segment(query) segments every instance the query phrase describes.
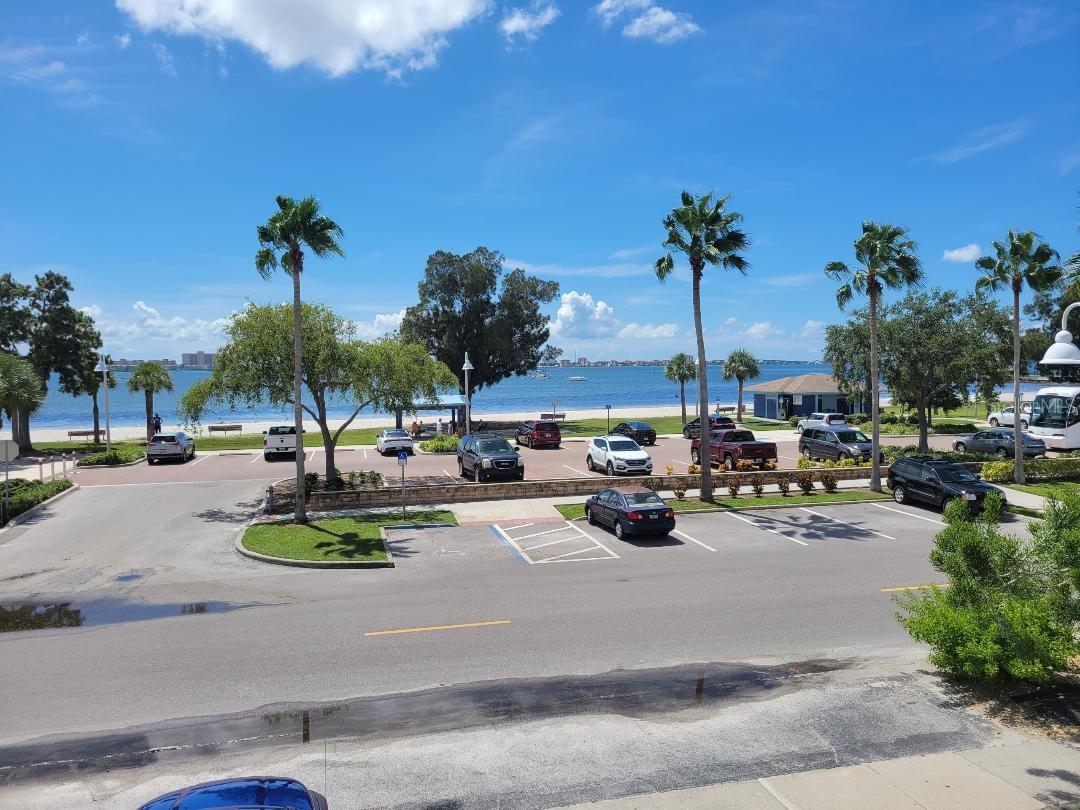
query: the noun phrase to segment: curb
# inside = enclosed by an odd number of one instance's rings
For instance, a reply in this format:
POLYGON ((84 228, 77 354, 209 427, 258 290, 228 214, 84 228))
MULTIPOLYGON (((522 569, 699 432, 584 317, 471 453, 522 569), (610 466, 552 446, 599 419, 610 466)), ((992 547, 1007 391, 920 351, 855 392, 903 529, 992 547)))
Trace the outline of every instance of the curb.
POLYGON ((71 487, 47 499, 14 517, 4 526, 0 530, 0 535, 24 522, 41 510, 59 500, 67 496, 80 488, 79 484, 73 483, 71 487))
POLYGON ((374 568, 390 568, 395 567, 391 553, 386 547, 385 536, 381 530, 379 535, 383 540, 383 545, 388 559, 384 561, 330 561, 298 560, 267 555, 247 549, 241 542, 248 527, 246 527, 238 534, 234 544, 235 550, 241 555, 260 562, 284 566, 317 569, 351 569, 374 568))
POLYGON ((88 465, 81 465, 76 462, 76 469, 105 469, 122 468, 134 466, 143 463, 147 461, 146 457, 134 461, 121 464, 97 465, 98 464, 88 465))
MULTIPOLYGON (((792 496, 792 503, 780 504, 771 504, 753 505, 753 499, 747 498, 747 506, 705 508, 699 509, 675 510, 676 515, 685 515, 740 511, 747 509, 761 510, 787 508, 796 508, 802 504, 795 502, 797 498, 801 499, 806 496, 792 496)), ((813 503, 821 506, 832 505, 853 505, 883 501, 893 501, 891 496, 883 496, 879 498, 869 498, 857 500, 809 500, 813 503)), ((568 519, 575 521, 585 520, 584 516, 568 519)))

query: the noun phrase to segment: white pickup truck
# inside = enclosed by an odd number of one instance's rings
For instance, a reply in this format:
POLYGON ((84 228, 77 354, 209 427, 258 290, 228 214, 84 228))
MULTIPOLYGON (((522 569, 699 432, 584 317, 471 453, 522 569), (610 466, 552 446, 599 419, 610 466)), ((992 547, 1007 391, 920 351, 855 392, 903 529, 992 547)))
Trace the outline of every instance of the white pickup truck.
POLYGON ((287 455, 295 459, 298 445, 295 427, 290 425, 282 425, 280 426, 271 426, 264 434, 264 459, 287 455))

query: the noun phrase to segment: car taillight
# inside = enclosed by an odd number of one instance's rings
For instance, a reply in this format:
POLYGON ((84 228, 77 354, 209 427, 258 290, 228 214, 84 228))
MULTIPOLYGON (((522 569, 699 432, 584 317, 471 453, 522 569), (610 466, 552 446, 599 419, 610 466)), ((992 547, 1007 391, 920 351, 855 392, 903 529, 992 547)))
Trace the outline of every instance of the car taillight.
POLYGON ((642 518, 642 514, 634 511, 626 513, 629 520, 638 520, 642 518))
POLYGON ((674 511, 670 509, 665 512, 665 517, 669 519, 675 518, 674 517, 674 511))
POLYGON ((264 447, 267 446, 268 442, 268 439, 264 437, 264 443, 263 441, 264 447))

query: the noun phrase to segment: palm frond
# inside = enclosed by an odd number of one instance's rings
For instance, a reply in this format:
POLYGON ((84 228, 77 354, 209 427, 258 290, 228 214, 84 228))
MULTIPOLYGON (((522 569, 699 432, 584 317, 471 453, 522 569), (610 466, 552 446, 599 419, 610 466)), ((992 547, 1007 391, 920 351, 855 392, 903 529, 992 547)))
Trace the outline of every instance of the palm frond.
POLYGON ((670 254, 666 254, 656 261, 654 268, 657 278, 661 283, 665 282, 668 276, 673 272, 674 266, 673 258, 670 254))
POLYGON ((841 286, 836 293, 836 299, 838 306, 841 310, 845 309, 848 303, 853 299, 854 295, 851 284, 849 283, 841 286))
POLYGON ((275 270, 278 266, 278 260, 276 255, 272 249, 268 247, 263 247, 257 253, 255 259, 256 268, 260 275, 265 279, 270 279, 273 275, 275 270))

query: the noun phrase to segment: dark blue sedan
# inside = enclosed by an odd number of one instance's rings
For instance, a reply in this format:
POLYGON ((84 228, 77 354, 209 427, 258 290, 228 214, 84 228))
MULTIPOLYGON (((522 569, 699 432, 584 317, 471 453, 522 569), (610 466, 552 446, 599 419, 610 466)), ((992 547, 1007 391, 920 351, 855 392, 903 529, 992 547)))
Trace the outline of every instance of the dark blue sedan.
POLYGON ((611 526, 617 538, 622 539, 626 535, 666 535, 676 527, 674 511, 652 490, 642 487, 618 487, 604 490, 588 498, 585 505, 585 514, 589 523, 611 526))
POLYGON ((327 810, 327 802, 323 796, 308 789, 298 781, 281 777, 245 777, 198 784, 160 796, 141 806, 138 810, 226 810, 230 808, 238 810, 327 810))

